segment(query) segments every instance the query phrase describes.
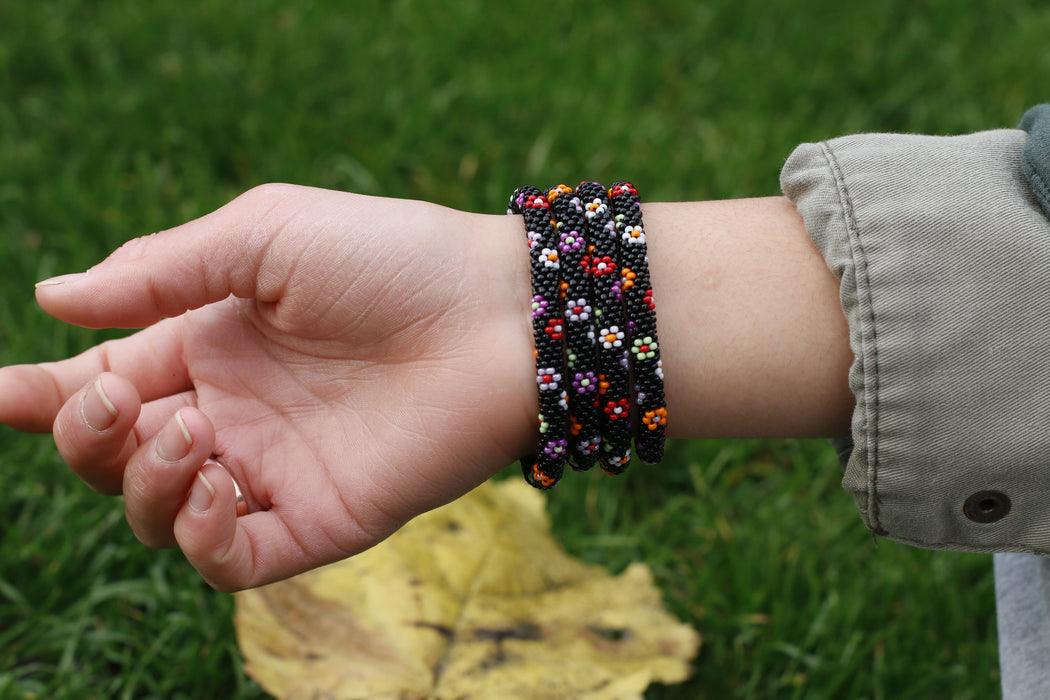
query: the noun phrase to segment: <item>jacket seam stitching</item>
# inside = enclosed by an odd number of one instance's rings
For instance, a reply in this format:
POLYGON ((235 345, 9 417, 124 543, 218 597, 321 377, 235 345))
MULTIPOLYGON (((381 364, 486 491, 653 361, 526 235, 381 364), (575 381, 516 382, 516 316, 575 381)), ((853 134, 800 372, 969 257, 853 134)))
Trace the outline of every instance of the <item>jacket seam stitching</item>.
MULTIPOLYGON (((862 351, 866 355, 870 349, 872 387, 865 380, 865 422, 869 424, 865 441, 868 455, 868 501, 867 505, 869 528, 876 532, 884 532, 880 520, 878 493, 879 455, 878 451, 879 409, 879 388, 878 335, 865 249, 862 243, 851 197, 840 166, 829 143, 821 142, 821 148, 832 172, 842 207, 852 256, 854 261, 859 302, 861 281, 863 279, 865 312, 870 320, 870 342, 861 334, 862 351)), ((864 374, 869 375, 868 358, 864 357, 864 374)))

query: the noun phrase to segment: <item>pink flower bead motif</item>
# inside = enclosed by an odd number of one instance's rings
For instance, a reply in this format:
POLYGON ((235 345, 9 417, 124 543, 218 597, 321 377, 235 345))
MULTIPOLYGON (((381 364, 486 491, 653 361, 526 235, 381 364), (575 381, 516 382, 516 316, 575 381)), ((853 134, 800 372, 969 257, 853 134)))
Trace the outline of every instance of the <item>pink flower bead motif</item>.
POLYGON ((574 322, 588 321, 592 310, 590 305, 587 304, 585 299, 580 298, 576 300, 572 300, 567 303, 565 309, 565 316, 567 320, 574 322))
POLYGON ((577 451, 584 455, 593 455, 598 450, 600 443, 600 438, 593 437, 579 442, 576 446, 577 451))
POLYGON ((541 233, 536 231, 530 230, 527 234, 527 245, 530 250, 534 250, 539 244, 542 237, 541 233))
POLYGON ((563 376, 552 367, 547 368, 542 368, 538 371, 536 379, 541 391, 557 390, 563 376))

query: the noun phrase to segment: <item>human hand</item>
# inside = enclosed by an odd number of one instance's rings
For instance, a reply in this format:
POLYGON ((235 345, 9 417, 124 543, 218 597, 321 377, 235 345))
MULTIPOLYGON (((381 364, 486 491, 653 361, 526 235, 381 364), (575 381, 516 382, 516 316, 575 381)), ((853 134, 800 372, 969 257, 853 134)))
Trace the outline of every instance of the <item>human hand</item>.
POLYGON ((131 241, 87 273, 42 282, 36 296, 45 310, 63 321, 85 326, 146 329, 60 362, 0 368, 0 422, 25 431, 52 431, 61 455, 80 477, 101 493, 124 493, 128 522, 142 542, 155 547, 178 545, 204 578, 219 590, 237 590, 273 581, 361 552, 389 535, 411 517, 457 498, 530 449, 534 436, 535 389, 532 366, 528 253, 518 218, 469 214, 424 203, 366 197, 296 186, 268 185, 253 189, 210 215, 167 231, 131 241), (243 491, 250 513, 236 518, 232 477, 243 491), (206 459, 215 454, 230 473, 206 459))

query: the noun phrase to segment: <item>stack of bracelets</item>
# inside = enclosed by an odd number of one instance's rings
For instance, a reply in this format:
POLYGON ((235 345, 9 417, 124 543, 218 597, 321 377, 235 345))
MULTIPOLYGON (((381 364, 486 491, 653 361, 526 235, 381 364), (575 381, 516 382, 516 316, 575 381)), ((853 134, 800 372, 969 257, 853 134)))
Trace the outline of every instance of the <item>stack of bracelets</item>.
POLYGON ((666 435, 666 411, 656 321, 640 202, 633 184, 620 181, 607 190, 597 182, 583 182, 575 190, 563 184, 545 191, 527 185, 513 193, 507 213, 523 215, 530 252, 532 273, 532 309, 539 402, 539 446, 536 454, 521 459, 525 479, 536 488, 550 489, 561 479, 566 461, 576 471, 588 470, 597 462, 610 474, 623 473, 632 458, 631 439, 635 432, 635 450, 642 461, 650 465, 661 461, 666 435), (636 432, 631 423, 640 419, 636 432))

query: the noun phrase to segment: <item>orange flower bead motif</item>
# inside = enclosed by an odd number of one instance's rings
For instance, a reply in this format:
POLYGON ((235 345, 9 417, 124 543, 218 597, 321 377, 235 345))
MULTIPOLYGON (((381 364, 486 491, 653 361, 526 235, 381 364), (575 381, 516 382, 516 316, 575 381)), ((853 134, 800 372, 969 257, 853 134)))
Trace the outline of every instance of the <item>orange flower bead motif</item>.
POLYGON ((648 411, 643 415, 643 424, 650 430, 656 430, 661 427, 666 425, 667 412, 665 408, 661 406, 656 409, 648 411))

